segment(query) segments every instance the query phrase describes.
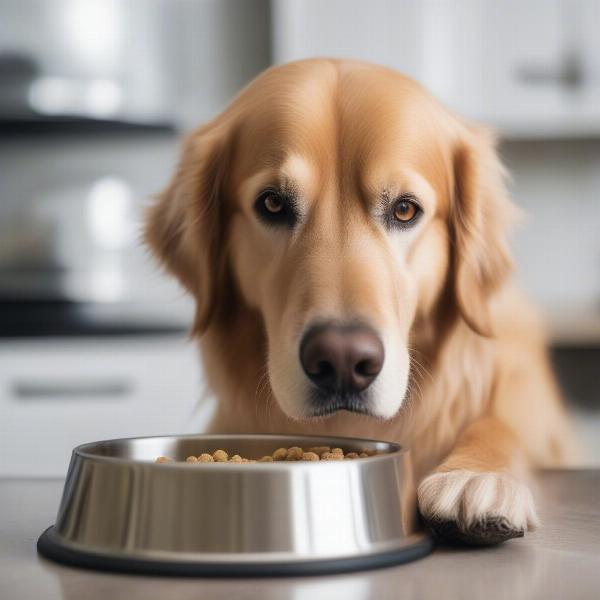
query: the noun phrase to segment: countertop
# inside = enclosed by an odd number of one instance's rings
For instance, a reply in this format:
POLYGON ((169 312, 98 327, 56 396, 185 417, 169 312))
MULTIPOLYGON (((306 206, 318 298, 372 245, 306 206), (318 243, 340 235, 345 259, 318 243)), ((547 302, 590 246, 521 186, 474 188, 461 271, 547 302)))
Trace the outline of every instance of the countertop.
POLYGON ((430 557, 403 566, 343 575, 276 579, 182 579, 120 575, 81 570, 57 565, 39 557, 36 552, 36 540, 40 533, 53 522, 62 490, 62 480, 0 479, 0 596, 3 600, 26 599, 146 600, 174 598, 231 599, 356 600, 395 598, 444 599, 484 598, 488 600, 503 599, 594 599, 600 597, 600 470, 574 470, 570 471, 546 471, 538 474, 535 482, 542 527, 537 531, 494 548, 474 549, 438 548, 430 557))

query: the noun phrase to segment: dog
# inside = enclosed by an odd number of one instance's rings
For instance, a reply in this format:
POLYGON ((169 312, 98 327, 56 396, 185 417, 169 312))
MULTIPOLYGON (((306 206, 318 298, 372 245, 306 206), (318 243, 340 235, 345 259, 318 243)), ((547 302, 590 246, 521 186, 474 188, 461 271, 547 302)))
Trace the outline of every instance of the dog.
POLYGON ((174 178, 148 211, 144 237, 159 261, 197 301, 192 334, 198 337, 208 382, 219 401, 210 432, 246 433, 267 432, 342 435, 390 440, 410 449, 421 515, 439 534, 482 545, 520 535, 539 524, 526 476, 531 467, 563 465, 576 456, 565 412, 550 367, 538 314, 514 285, 507 234, 518 213, 508 195, 494 134, 451 113, 415 82, 390 69, 357 61, 313 59, 270 68, 248 85, 221 114, 186 138, 174 178))

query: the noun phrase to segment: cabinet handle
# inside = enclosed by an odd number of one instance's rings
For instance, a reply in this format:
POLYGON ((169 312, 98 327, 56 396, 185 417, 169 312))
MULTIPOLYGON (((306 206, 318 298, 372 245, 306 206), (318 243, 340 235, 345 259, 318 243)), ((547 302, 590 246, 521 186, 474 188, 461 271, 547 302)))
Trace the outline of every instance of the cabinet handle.
POLYGON ((580 89, 584 84, 584 73, 581 59, 575 54, 572 53, 565 56, 560 65, 555 67, 540 65, 522 65, 516 69, 516 76, 519 81, 531 85, 558 85, 565 88, 572 89, 580 89))
POLYGON ((55 398, 82 399, 100 398, 121 399, 131 393, 133 387, 128 381, 119 379, 108 380, 64 381, 16 381, 11 385, 13 396, 20 400, 28 401, 33 400, 50 400, 55 398))

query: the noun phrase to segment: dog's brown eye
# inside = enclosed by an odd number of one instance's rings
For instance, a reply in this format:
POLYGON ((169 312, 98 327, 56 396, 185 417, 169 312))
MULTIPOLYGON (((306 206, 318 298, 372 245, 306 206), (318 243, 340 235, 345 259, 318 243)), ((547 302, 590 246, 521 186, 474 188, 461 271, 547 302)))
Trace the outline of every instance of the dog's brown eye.
POLYGON ((294 200, 282 192, 274 190, 266 190, 259 195, 255 203, 255 211, 264 223, 271 226, 284 226, 288 228, 292 228, 297 220, 297 214, 294 200))
POLYGON ((280 197, 274 194, 265 194, 263 201, 265 209, 270 213, 276 214, 282 211, 284 207, 284 203, 280 197))
POLYGON ((413 200, 409 197, 401 197, 393 204, 393 218, 398 224, 407 225, 415 221, 421 212, 420 206, 413 200))

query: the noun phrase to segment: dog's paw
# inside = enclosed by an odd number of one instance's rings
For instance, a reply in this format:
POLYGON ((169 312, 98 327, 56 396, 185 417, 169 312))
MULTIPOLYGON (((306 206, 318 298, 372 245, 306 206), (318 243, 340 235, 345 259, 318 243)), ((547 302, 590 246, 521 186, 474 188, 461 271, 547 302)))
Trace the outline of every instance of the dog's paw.
POLYGON ((525 531, 535 528, 539 523, 531 493, 526 485, 510 474, 499 472, 477 472, 465 470, 454 470, 431 474, 423 480, 418 489, 419 508, 422 515, 435 534, 444 541, 472 545, 485 545, 496 544, 515 537, 522 537, 525 531))

